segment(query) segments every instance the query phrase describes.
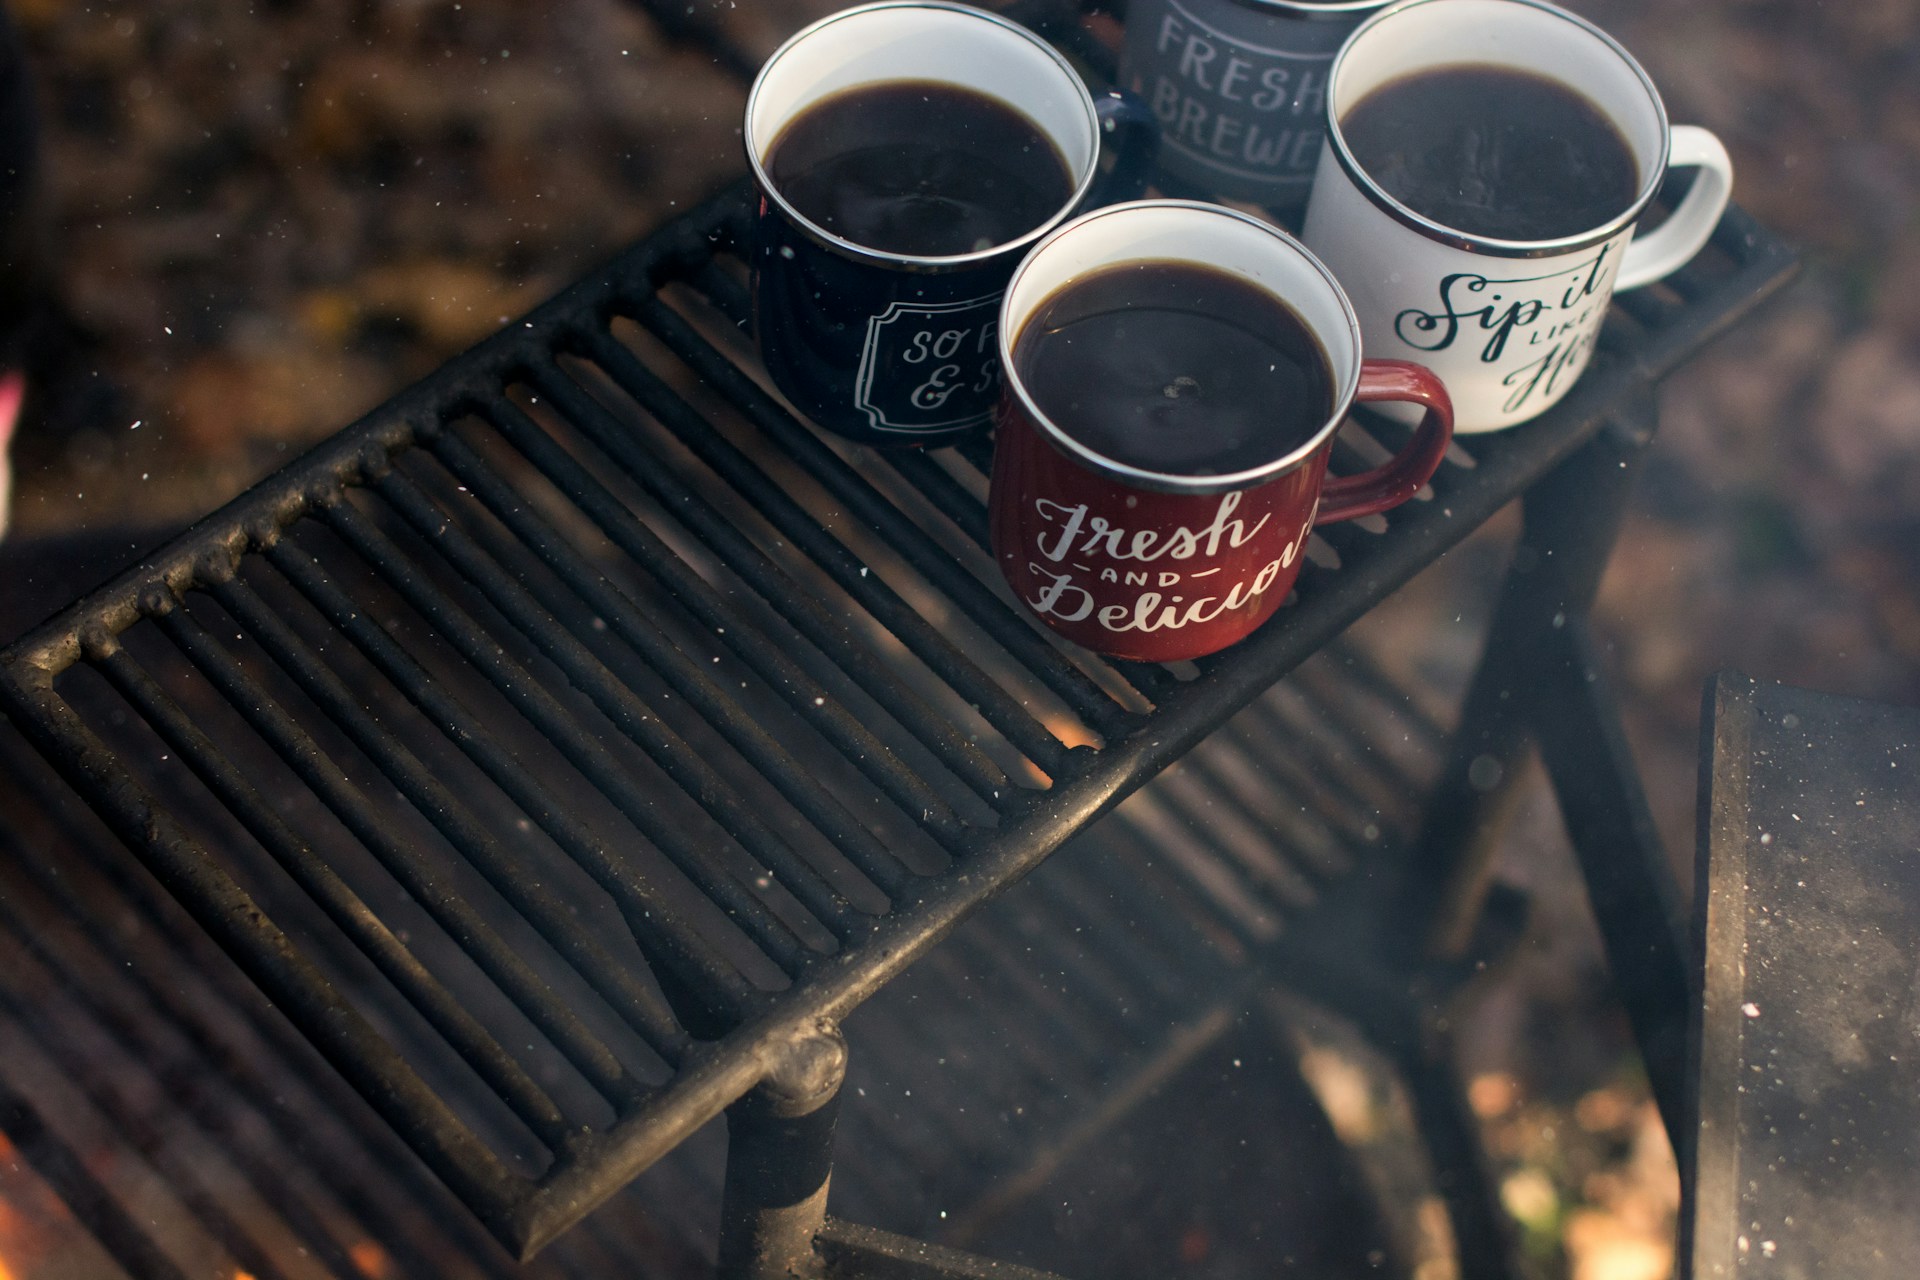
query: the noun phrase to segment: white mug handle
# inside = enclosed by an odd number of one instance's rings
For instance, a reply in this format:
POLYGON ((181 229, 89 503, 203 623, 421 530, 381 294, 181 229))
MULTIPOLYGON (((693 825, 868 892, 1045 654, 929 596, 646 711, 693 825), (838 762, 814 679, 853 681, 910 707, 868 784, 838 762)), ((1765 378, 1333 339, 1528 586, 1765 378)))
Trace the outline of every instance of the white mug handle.
POLYGON ((1616 290, 1639 287, 1661 279, 1689 261, 1705 245, 1729 201, 1733 177, 1731 160, 1721 141, 1708 130, 1695 126, 1672 126, 1668 166, 1672 168, 1696 166, 1701 170, 1681 203, 1658 228, 1631 241, 1614 285, 1616 290))

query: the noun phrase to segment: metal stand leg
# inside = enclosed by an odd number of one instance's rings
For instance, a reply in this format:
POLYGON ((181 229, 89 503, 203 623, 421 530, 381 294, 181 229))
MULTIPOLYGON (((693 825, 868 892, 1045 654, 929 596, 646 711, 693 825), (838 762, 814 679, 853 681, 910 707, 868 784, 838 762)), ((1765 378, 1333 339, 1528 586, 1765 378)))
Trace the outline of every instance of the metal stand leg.
POLYGON ((1388 963, 1356 962, 1341 950, 1288 936, 1271 946, 1267 969, 1283 989, 1349 1020, 1360 1037, 1388 1059, 1397 1078, 1405 1085, 1417 1128, 1452 1227, 1461 1275, 1472 1280, 1519 1280, 1529 1274, 1512 1220, 1501 1207, 1496 1179, 1458 1072, 1450 1030, 1424 977, 1388 963))
POLYGON ((847 1063, 847 1044, 837 1031, 825 1031, 796 1041, 763 1083, 728 1110, 728 1153, 718 1251, 720 1280, 784 1280, 789 1277, 815 1278, 824 1274, 813 1244, 824 1223, 831 1168, 834 1127, 847 1063))
POLYGON ((1661 1115, 1678 1153, 1686 1150, 1687 1027, 1693 1002, 1685 922, 1680 913, 1678 889, 1626 743, 1623 727, 1583 619, 1570 619, 1554 643, 1542 646, 1534 664, 1542 699, 1556 710, 1539 722, 1537 735, 1568 833, 1581 865, 1592 912, 1600 931, 1614 985, 1627 1012, 1661 1115))
POLYGON ((1678 894, 1592 646, 1586 618, 1624 514, 1628 494, 1653 428, 1652 405, 1635 405, 1524 498, 1525 532, 1502 592, 1481 665, 1469 694, 1443 782, 1428 816, 1409 904, 1429 957, 1455 958, 1467 951, 1486 896, 1501 826, 1512 806, 1514 773, 1524 761, 1530 738, 1538 742, 1582 870, 1612 969, 1670 1132, 1680 1134, 1687 994, 1685 939, 1678 894))
MULTIPOLYGON (((1586 619, 1625 513, 1629 492, 1653 433, 1654 412, 1650 394, 1615 418, 1593 441, 1529 491, 1523 501, 1524 531, 1505 582, 1441 783, 1427 812, 1418 861, 1410 870, 1404 911, 1413 963, 1457 960, 1473 951, 1491 886, 1494 855, 1518 794, 1514 782, 1537 741, 1580 865, 1617 989, 1629 1015, 1663 1118, 1680 1146, 1688 996, 1684 927, 1677 892, 1590 637, 1586 619)), ((1425 1127, 1438 1125, 1449 1142, 1478 1142, 1462 1100, 1432 1088, 1446 1073, 1423 1079, 1417 1067, 1410 1072, 1425 1127)), ((1508 1242, 1497 1204, 1481 1213, 1449 1196, 1469 1268, 1477 1245, 1489 1260, 1503 1257, 1508 1242)))
POLYGON ((1524 530, 1507 575, 1443 777, 1429 808, 1407 890, 1408 935, 1433 959, 1457 959, 1467 952, 1487 894, 1498 839, 1517 797, 1513 781, 1528 757, 1530 730, 1555 712, 1542 698, 1533 665, 1541 647, 1589 609, 1618 532, 1641 457, 1654 432, 1654 412, 1650 395, 1628 406, 1587 445, 1529 491, 1523 501, 1524 530))
POLYGON ((1497 1177, 1480 1138, 1478 1123, 1468 1103, 1464 1085, 1455 1066, 1450 1037, 1427 1026, 1423 1053, 1401 1059, 1399 1064, 1420 1133, 1427 1144, 1439 1192, 1446 1205, 1463 1276, 1483 1280, 1514 1280, 1530 1274, 1522 1260, 1518 1233, 1499 1201, 1497 1177))

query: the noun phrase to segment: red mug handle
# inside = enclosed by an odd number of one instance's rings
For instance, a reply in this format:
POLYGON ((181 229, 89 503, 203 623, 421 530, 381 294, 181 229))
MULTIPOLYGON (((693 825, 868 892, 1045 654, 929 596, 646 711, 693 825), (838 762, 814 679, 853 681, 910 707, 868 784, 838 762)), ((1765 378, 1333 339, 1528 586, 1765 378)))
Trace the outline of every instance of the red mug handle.
POLYGON ((1380 466, 1354 476, 1325 480, 1316 525, 1384 512, 1412 498, 1436 471, 1449 446, 1454 426, 1451 400, 1439 377, 1423 366, 1398 360, 1367 360, 1362 363, 1355 402, 1402 401, 1423 405, 1426 411, 1414 435, 1396 455, 1380 466))

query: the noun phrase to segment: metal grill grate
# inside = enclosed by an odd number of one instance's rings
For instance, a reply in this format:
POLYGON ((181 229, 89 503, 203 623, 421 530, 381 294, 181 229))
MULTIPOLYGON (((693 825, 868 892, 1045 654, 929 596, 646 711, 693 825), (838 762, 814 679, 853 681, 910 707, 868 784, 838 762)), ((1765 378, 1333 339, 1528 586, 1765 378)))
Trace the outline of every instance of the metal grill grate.
MULTIPOLYGON (((1314 948, 1308 919, 1329 916, 1350 942, 1361 918, 1352 891, 1367 879, 1389 879, 1419 824, 1414 798, 1432 784, 1444 740, 1439 726, 1373 669, 1361 649, 1341 645, 1312 661, 1240 713, 1168 771, 1055 854, 1017 892, 990 905, 852 1019, 850 1087, 887 1100, 847 1106, 839 1135, 851 1157, 834 1185, 837 1211, 905 1233, 970 1243, 1141 1098, 1230 1033, 1276 963, 1314 948), (952 1153, 929 1170, 926 1152, 952 1153)), ((1351 981, 1372 982, 1365 946, 1343 946, 1351 981)))
MULTIPOLYGON (((764 389, 747 340, 739 189, 691 215, 363 420, 0 654, 0 699, 13 719, 292 1026, 228 984, 245 1036, 291 1063, 319 1053, 504 1245, 528 1257, 676 1148, 759 1081, 793 1038, 842 1019, 1065 841, 1159 773, 1594 435, 1612 408, 1676 366, 1786 278, 1790 255, 1736 210, 1700 259, 1664 284, 1620 297, 1594 366, 1567 400, 1527 430, 1460 444, 1420 502, 1316 539, 1294 602, 1241 647, 1181 669, 1107 663, 1058 644, 1009 602, 985 548, 986 443, 930 454, 877 455, 816 436, 764 389)), ((968 927, 871 1015, 915 1026, 907 997, 993 974, 997 999, 968 1006, 983 1018, 916 1032, 1027 1047, 955 1077, 932 1119, 1052 1080, 1092 1099, 1125 1097, 1210 1026, 1200 1003, 1297 944, 1279 923, 1296 915, 1341 930, 1343 872, 1399 832, 1410 776, 1379 771, 1388 747, 1344 750, 1327 715, 1312 763, 1284 775, 1311 699, 1380 698, 1363 666, 1280 689, 1088 838, 1099 854, 1066 859, 968 927), (1067 1004, 1013 960, 1031 946, 1087 1001, 1067 1004), (1034 1014, 1057 1035, 1006 1035, 1034 1014), (1377 810, 1385 837, 1353 826, 1377 810)), ((188 1117, 336 1274, 351 1274, 338 1214, 400 1251, 408 1273, 507 1274, 386 1134, 330 1135, 380 1178, 290 1186, 249 1125, 298 1150, 302 1123, 245 1072, 240 1113, 189 1093, 188 1117)), ((887 1172, 912 1158, 906 1122, 849 1109, 844 1204, 900 1229, 933 1230, 932 1205, 972 1205, 952 1229, 995 1213, 992 1177, 1019 1179, 1073 1142, 1086 1110, 1044 1106, 1003 1131, 941 1129, 929 1139, 973 1151, 978 1180, 925 1186, 887 1172)), ((134 996, 172 1029, 92 1009, 121 1054, 171 1063, 169 1080, 242 1061, 227 1028, 136 972, 134 996)), ((116 935, 25 849, 29 903, 50 903, 89 960, 53 953, 14 905, 3 936, 77 993, 111 990, 116 935)), ((265 1278, 275 1261, 209 1197, 196 1214, 238 1263, 265 1278)), ((1063 0, 1009 11, 1109 71, 1063 0)), ((692 10, 653 9, 745 73, 751 62, 692 10)), ((98 1080, 93 1103, 153 1161, 173 1160, 98 1080)), ((62 1034, 12 985, 0 1010, 56 1055, 62 1034)), ((214 972, 163 902, 132 885, 187 967, 214 972)), ((681 1152, 667 1199, 713 1198, 715 1171, 681 1152)), ((317 1118, 357 1106, 333 1078, 300 1067, 317 1118)), ((592 1233, 576 1233, 550 1262, 562 1275, 592 1269, 592 1233)), ((1355 426, 1335 465, 1361 466, 1379 447, 1355 426)))
POLYGON ((1167 764, 1583 442, 1612 401, 1675 365, 1783 276, 1786 255, 1736 212, 1700 261, 1666 286, 1623 298, 1596 366, 1557 411, 1528 429, 1457 447, 1428 494, 1385 521, 1327 531, 1291 605, 1249 642, 1187 670, 1111 664, 1059 647, 1006 600, 984 548, 985 447, 887 458, 829 443, 792 418, 758 381, 746 342, 737 191, 686 219, 282 472, 4 653, 7 708, 182 903, 502 1241, 529 1255, 743 1094, 790 1036, 848 1013, 970 912, 1167 764))
MULTIPOLYGON (((1412 797, 1431 780, 1441 731, 1351 649, 1314 660, 1037 871, 1029 885, 979 914, 848 1024, 854 1052, 835 1201, 847 1217, 954 1244, 977 1239, 1141 1096, 1220 1042, 1280 941, 1311 911, 1326 913, 1356 867, 1379 876, 1411 834, 1412 797), (1249 772, 1283 740, 1299 775, 1279 782, 1249 772), (1262 824, 1286 834, 1284 849, 1248 833, 1262 824)), ((110 840, 7 735, 0 735, 0 793, 11 821, 0 837, 0 1024, 13 1047, 0 1086, 11 1076, 91 1158, 44 1170, 48 1180, 129 1274, 143 1279, 235 1267, 260 1278, 361 1274, 383 1258, 399 1275, 596 1275, 643 1258, 652 1275, 709 1275, 721 1168, 711 1140, 684 1147, 522 1273, 447 1208, 448 1196, 146 878, 105 846, 110 840), (146 1166, 166 1182, 160 1209, 131 1171, 146 1166)), ((375 1020, 406 1018, 397 990, 360 988, 355 995, 375 1020)), ((41 1166, 50 1141, 30 1144, 15 1116, 0 1110, 0 1125, 41 1166)), ((456 1108, 476 1106, 472 1079, 445 1085, 456 1108)))
POLYGON ((610 1275, 617 1259, 643 1257, 660 1277, 709 1274, 698 1239, 686 1239, 650 1205, 698 1206, 717 1197, 717 1151, 703 1143, 631 1187, 619 1215, 596 1219, 527 1268, 514 1265, 411 1153, 254 989, 11 732, 0 732, 0 801, 9 820, 0 829, 0 1042, 8 1046, 0 1082, 0 1132, 12 1140, 9 1245, 27 1249, 32 1275, 34 1203, 21 1168, 41 1177, 107 1255, 81 1250, 67 1234, 54 1235, 67 1252, 45 1258, 47 1273, 95 1276, 124 1273, 142 1280, 243 1273, 265 1280, 402 1275, 455 1279, 610 1275))

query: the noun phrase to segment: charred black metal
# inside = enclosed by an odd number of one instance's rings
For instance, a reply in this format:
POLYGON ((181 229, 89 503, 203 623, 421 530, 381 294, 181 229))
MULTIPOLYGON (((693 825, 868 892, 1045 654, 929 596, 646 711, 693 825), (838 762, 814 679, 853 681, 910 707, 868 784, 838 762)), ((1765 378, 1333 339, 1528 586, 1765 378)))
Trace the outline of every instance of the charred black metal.
MULTIPOLYGON (((843 1046, 829 1029, 1090 824, 1154 778, 1515 497, 1556 488, 1630 454, 1636 398, 1787 279, 1792 255, 1737 209, 1674 288, 1627 298, 1584 379, 1558 407, 1527 428, 1475 440, 1378 534, 1349 526, 1326 535, 1341 564, 1304 573, 1295 603, 1243 644, 1178 672, 1066 653, 1009 605, 980 571, 987 445, 970 441, 943 458, 851 456, 795 419, 757 384, 731 324, 743 315, 732 241, 746 204, 743 187, 723 194, 294 463, 0 653, 0 706, 210 936, 509 1251, 529 1257, 717 1116, 728 1115, 733 1153, 722 1233, 724 1266, 744 1277, 815 1266, 825 1275, 1032 1277, 1021 1270, 823 1218, 843 1046), (353 870, 335 872, 313 831, 270 805, 263 772, 294 785, 353 870), (387 982, 410 1019, 369 1018, 349 973, 387 982), (381 912, 417 912, 439 931, 430 946, 401 937, 381 912), (480 978, 487 1000, 464 1008, 437 964, 480 978)), ((1485 943, 1484 868, 1460 840, 1488 816, 1475 807, 1429 817, 1438 857, 1405 897, 1440 955, 1337 969, 1308 929, 1280 938, 1259 911, 1233 913, 1155 863, 1149 832, 1116 832, 1113 857, 1138 873, 1090 884, 1051 875, 974 950, 1024 999, 1057 1015, 1060 1047, 1024 1051, 1097 1074, 1114 1019, 1062 1006, 1016 959, 1030 944, 1101 992, 1150 992, 1165 1014, 1192 990, 1133 956, 1072 957, 1048 921, 1069 913, 1193 955, 1196 974, 1251 965, 1332 999, 1379 994, 1370 1027, 1404 1064, 1457 1182, 1456 1226, 1499 1275, 1509 1252, 1424 1000, 1485 943), (1204 947, 1175 915, 1209 921, 1204 947)), ((1409 784, 1356 743, 1324 772, 1287 780, 1278 720, 1253 716, 1164 803, 1218 821, 1194 847, 1260 887, 1261 901, 1342 927, 1341 870, 1368 851, 1365 816, 1409 784), (1233 823, 1291 827, 1251 808, 1230 774, 1256 765, 1300 787, 1302 846, 1249 867, 1224 832, 1233 823)), ((1452 777, 1474 796, 1484 755, 1511 774, 1527 723, 1499 720, 1497 671, 1471 697, 1452 777)), ((1558 607, 1584 608, 1620 496, 1609 490, 1591 530, 1546 528, 1546 496, 1529 500, 1529 541, 1589 558, 1551 586, 1558 607)), ((1675 958, 1662 947, 1626 983, 1650 1059, 1658 1062, 1675 958)), ((1495 636, 1552 625, 1546 588, 1515 578, 1495 636)), ((1571 641, 1542 658, 1580 675, 1587 656, 1571 641)), ((1622 921, 1647 904, 1626 885, 1607 910, 1622 921)), ((1021 7, 1045 30, 1067 5, 1021 7)), ((1633 838, 1594 818, 1595 843, 1633 838)), ((1595 813, 1633 800, 1595 792, 1595 813)))

